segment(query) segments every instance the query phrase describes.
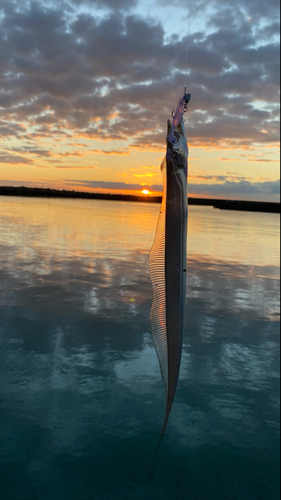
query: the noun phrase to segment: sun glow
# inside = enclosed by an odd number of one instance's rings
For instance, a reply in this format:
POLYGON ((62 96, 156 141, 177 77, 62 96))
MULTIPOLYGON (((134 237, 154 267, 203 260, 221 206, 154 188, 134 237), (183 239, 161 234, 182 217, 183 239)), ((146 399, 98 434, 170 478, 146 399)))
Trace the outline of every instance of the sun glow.
POLYGON ((143 194, 148 195, 149 193, 150 192, 146 189, 142 190, 142 192, 143 194))

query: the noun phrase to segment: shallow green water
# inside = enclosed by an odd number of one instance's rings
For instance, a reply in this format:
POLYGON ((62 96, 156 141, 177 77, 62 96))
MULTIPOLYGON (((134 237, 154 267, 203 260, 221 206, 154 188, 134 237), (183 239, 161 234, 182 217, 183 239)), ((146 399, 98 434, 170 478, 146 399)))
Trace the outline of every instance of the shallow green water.
POLYGON ((182 366, 177 395, 167 432, 160 453, 153 484, 148 483, 150 465, 155 453, 164 414, 165 395, 150 334, 149 318, 151 291, 148 275, 148 257, 159 209, 159 205, 91 200, 47 200, 0 197, 0 486, 2 499, 49 500, 140 500, 177 499, 200 500, 274 500, 279 498, 279 320, 279 215, 215 211, 212 207, 190 207, 189 214, 186 321, 182 366))

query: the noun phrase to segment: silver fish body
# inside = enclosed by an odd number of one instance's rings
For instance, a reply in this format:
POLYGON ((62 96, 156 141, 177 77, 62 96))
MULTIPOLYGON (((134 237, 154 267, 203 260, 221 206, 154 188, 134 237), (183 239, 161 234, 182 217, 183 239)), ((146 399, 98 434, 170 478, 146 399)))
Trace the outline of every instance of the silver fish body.
POLYGON ((171 122, 168 120, 167 149, 166 156, 162 163, 161 168, 163 175, 163 198, 156 230, 155 239, 150 254, 149 267, 153 293, 153 299, 150 317, 152 329, 152 334, 160 365, 162 375, 167 391, 166 409, 162 433, 164 434, 172 407, 176 391, 180 368, 184 322, 186 282, 186 261, 187 221, 188 209, 187 204, 188 150, 182 118, 174 131, 171 122))

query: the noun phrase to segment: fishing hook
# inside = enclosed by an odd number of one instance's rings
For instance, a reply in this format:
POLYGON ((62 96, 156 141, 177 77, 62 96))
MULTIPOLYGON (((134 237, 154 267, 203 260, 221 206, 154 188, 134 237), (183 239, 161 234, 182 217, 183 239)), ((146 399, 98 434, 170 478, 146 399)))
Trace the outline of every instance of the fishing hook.
MULTIPOLYGON (((185 103, 183 109, 183 114, 187 112, 188 110, 188 103, 189 103, 191 98, 191 94, 189 93, 187 93, 187 87, 185 86, 184 94, 183 99, 184 97, 185 103)), ((173 109, 171 115, 174 120, 174 115, 175 109, 173 109)))

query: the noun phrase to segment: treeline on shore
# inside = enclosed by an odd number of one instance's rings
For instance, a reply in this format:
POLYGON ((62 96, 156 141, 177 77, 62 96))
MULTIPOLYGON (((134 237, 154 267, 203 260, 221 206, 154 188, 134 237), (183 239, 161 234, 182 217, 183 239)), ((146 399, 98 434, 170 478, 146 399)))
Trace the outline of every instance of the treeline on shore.
MULTIPOLYGON (((76 191, 60 190, 48 188, 24 187, 0 186, 0 195, 9 196, 35 197, 52 198, 93 199, 119 201, 129 201, 140 202, 161 203, 162 196, 137 195, 121 194, 95 193, 76 191)), ((237 200, 230 200, 203 198, 197 198, 189 197, 188 201, 189 205, 199 205, 212 206, 218 209, 252 211, 261 212, 280 213, 280 203, 268 202, 243 201, 237 200)))
POLYGON ((90 199, 129 201, 152 202, 156 203, 161 202, 162 196, 150 197, 143 195, 112 194, 108 193, 93 193, 80 191, 76 191, 60 190, 48 188, 24 187, 20 187, 0 186, 0 195, 17 196, 35 197, 54 198, 67 198, 90 199))

